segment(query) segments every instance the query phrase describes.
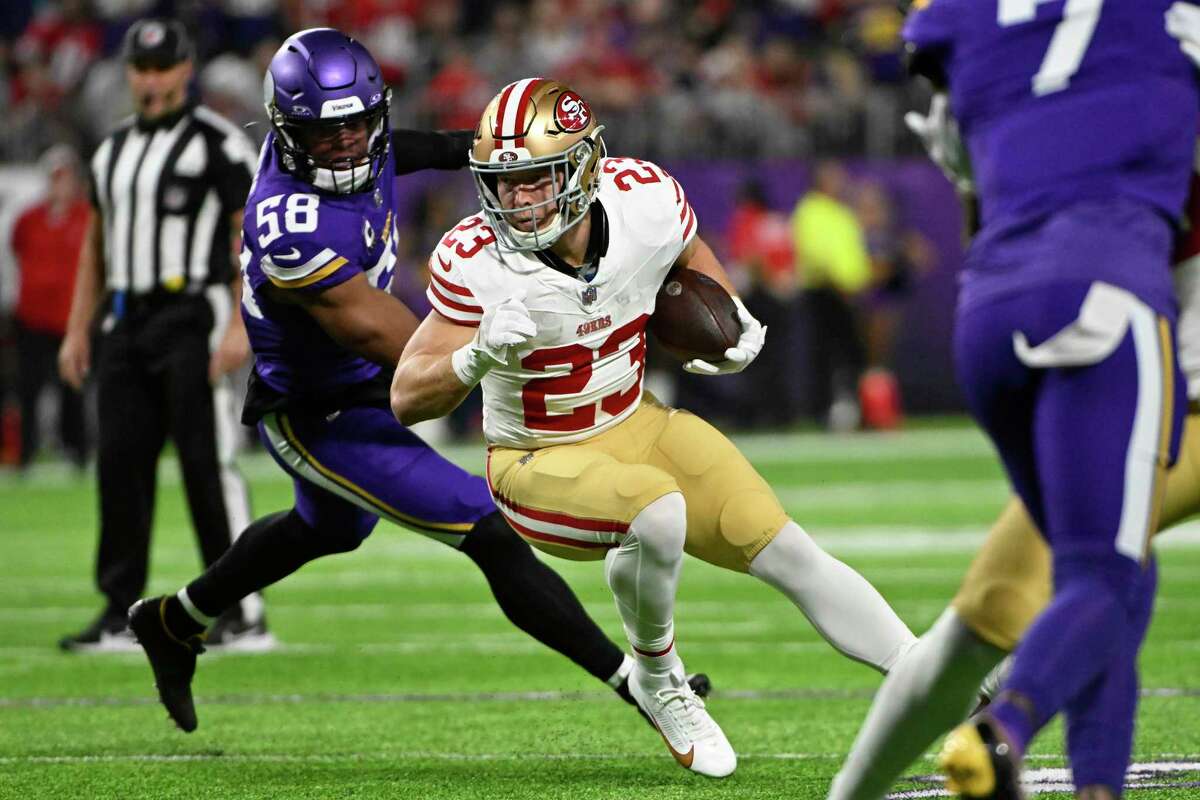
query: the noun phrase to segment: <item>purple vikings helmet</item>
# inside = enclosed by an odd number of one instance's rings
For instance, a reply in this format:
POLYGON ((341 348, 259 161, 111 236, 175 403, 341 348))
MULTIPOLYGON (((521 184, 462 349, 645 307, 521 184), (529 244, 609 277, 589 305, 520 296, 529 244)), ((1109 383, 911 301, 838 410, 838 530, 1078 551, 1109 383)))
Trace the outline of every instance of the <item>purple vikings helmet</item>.
POLYGON ((363 44, 332 28, 315 28, 296 33, 287 39, 272 58, 264 78, 264 102, 284 168, 289 172, 323 190, 342 194, 362 191, 372 188, 386 160, 390 143, 389 111, 390 91, 384 84, 379 66, 363 44), (365 122, 368 139, 366 156, 360 159, 319 160, 308 150, 316 138, 329 135, 360 121, 365 122))

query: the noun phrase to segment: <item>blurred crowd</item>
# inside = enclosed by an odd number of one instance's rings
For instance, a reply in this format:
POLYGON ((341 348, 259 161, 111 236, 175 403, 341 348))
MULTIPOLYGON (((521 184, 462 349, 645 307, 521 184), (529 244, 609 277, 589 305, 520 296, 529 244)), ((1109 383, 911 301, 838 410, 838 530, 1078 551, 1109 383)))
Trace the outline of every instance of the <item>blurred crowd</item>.
MULTIPOLYGON (((897 46, 901 15, 891 0, 534 0, 496 3, 479 0, 6 0, 0 36, 0 170, 8 184, 35 187, 22 199, 14 189, 0 200, 0 463, 29 464, 47 433, 75 464, 85 464, 89 450, 86 405, 58 383, 55 359, 70 301, 76 254, 87 215, 85 158, 110 129, 131 112, 119 44, 132 21, 152 13, 183 18, 199 44, 195 89, 203 102, 260 137, 267 132, 261 104, 261 74, 286 33, 328 24, 351 32, 369 44, 394 90, 393 123, 407 127, 470 128, 494 91, 519 77, 537 74, 559 76, 588 98, 605 124, 609 151, 674 162, 786 160, 799 177, 791 194, 770 199, 759 181, 743 180, 731 216, 702 224, 704 235, 725 262, 750 308, 770 329, 773 343, 749 372, 726 382, 696 380, 652 357, 652 389, 730 425, 779 427, 806 416, 832 429, 895 426, 901 415, 892 357, 897 327, 913 287, 936 263, 935 251, 901 214, 905 201, 877 179, 847 174, 841 158, 890 158, 915 152, 916 141, 902 130, 901 113, 916 104, 902 78, 897 46)), ((476 205, 469 181, 445 178, 414 191, 394 291, 419 313, 427 312, 425 260, 439 236, 476 205)), ((453 421, 458 434, 476 431, 478 408, 468 403, 453 421)))
POLYGON ((900 122, 906 99, 899 54, 900 13, 896 0, 306 0, 6 0, 0 31, 0 160, 33 160, 52 143, 65 140, 87 151, 129 110, 118 51, 124 30, 138 17, 154 14, 180 17, 198 39, 198 88, 206 103, 242 124, 262 120, 260 85, 265 65, 284 36, 307 27, 332 25, 361 38, 378 58, 395 93, 394 121, 414 127, 473 128, 479 110, 500 87, 522 76, 547 75, 566 81, 583 94, 615 131, 611 146, 650 158, 699 157, 745 158, 845 154, 887 157, 914 147, 900 122))

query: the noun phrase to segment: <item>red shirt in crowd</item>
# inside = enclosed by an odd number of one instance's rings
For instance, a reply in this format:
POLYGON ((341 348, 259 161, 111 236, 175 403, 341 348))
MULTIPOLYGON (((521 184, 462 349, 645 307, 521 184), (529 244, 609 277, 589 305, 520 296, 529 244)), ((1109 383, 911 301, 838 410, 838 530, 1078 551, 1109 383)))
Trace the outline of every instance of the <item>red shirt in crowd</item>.
POLYGON ((19 217, 13 230, 12 247, 19 267, 20 287, 15 316, 18 322, 28 328, 62 336, 65 331, 71 303, 78 258, 89 220, 90 206, 85 198, 67 206, 65 212, 54 214, 47 202, 40 203, 28 209, 19 217))
POLYGON ((727 231, 727 241, 731 260, 744 263, 757 262, 761 265, 764 279, 772 281, 790 278, 795 269, 791 235, 787 220, 783 215, 753 204, 741 204, 734 212, 727 231))

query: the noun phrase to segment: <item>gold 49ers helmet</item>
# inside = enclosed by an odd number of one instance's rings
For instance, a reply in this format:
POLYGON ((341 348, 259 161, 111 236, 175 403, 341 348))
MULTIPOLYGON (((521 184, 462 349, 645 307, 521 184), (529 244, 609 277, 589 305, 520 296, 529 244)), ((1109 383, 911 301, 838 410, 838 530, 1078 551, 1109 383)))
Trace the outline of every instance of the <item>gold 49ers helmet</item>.
POLYGON ((511 250, 530 251, 545 249, 585 217, 599 186, 599 163, 605 152, 599 126, 588 104, 579 95, 560 82, 542 78, 528 78, 509 84, 489 102, 478 125, 469 161, 483 209, 501 243, 511 250), (554 190, 550 198, 535 205, 511 209, 502 208, 497 189, 498 175, 548 168, 554 190), (509 221, 537 215, 537 209, 547 206, 555 212, 540 228, 523 232, 509 221))

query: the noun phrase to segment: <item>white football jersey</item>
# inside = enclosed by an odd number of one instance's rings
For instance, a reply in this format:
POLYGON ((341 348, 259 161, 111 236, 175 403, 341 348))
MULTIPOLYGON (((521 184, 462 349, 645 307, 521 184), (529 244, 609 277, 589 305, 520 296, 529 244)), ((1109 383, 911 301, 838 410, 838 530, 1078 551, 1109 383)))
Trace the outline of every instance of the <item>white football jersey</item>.
POLYGON ((641 397, 646 345, 646 325, 665 275, 697 231, 697 220, 678 182, 654 164, 634 159, 608 158, 602 162, 598 199, 607 219, 607 248, 590 283, 554 270, 532 254, 501 251, 482 213, 467 218, 445 235, 431 256, 428 296, 436 312, 459 325, 478 326, 484 310, 515 296, 521 297, 537 327, 537 334, 518 349, 510 347, 508 363, 489 371, 482 381, 484 404, 484 434, 489 443, 508 447, 533 448, 584 440, 614 426, 634 412, 641 397))

